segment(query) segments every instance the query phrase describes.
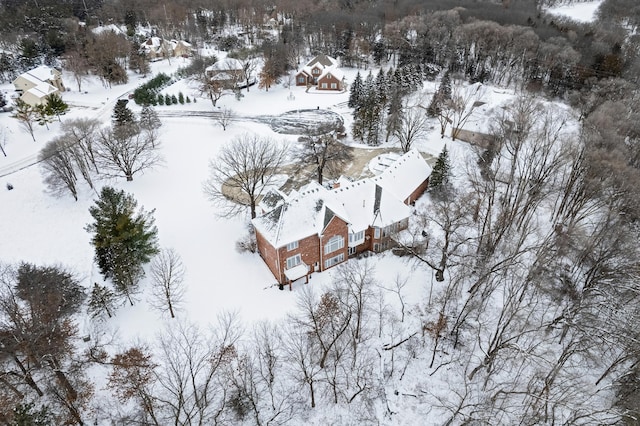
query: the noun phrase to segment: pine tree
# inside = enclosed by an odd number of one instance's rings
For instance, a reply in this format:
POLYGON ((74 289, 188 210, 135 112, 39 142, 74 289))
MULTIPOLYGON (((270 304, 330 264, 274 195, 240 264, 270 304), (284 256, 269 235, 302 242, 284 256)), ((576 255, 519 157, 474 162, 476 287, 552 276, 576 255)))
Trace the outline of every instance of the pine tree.
POLYGON ((449 183, 450 171, 451 168, 448 155, 448 151, 445 144, 441 153, 440 153, 434 166, 429 180, 429 188, 432 190, 436 189, 440 191, 444 190, 449 183))
POLYGON ((363 83, 361 75, 359 70, 354 81, 351 85, 350 94, 348 102, 348 107, 353 108, 357 108, 359 104, 362 90, 363 83))
POLYGON ((48 124, 53 121, 49 113, 45 104, 38 104, 34 107, 36 114, 36 121, 39 125, 44 126, 49 130, 48 124))
POLYGON ((37 113, 35 108, 18 98, 15 103, 16 107, 13 117, 17 119, 20 123, 23 128, 30 134, 34 142, 35 142, 34 130, 33 125, 37 118, 37 113))
POLYGON ((95 259, 101 272, 105 279, 111 279, 118 293, 127 298, 133 306, 132 296, 136 292, 139 281, 144 275, 143 265, 149 262, 152 256, 158 252, 157 235, 157 229, 154 224, 153 211, 146 213, 143 209, 137 210, 137 202, 132 195, 105 185, 102 190, 99 198, 89 210, 94 222, 87 225, 85 229, 93 234, 91 242, 95 248, 95 259))
POLYGON ((119 99, 116 103, 113 113, 112 118, 114 126, 123 126, 135 123, 135 118, 134 114, 131 109, 127 107, 128 99, 119 99))
POLYGON ((157 99, 157 103, 160 105, 164 105, 165 103, 165 98, 162 94, 158 94, 157 99))
POLYGON ((49 115, 53 115, 57 116, 57 117, 60 122, 60 115, 64 115, 69 109, 69 105, 64 102, 59 94, 55 93, 47 96, 46 108, 49 115))
POLYGON ((106 286, 101 286, 97 283, 94 283, 94 286, 91 292, 88 304, 88 311, 92 317, 97 317, 105 313, 106 313, 110 319, 113 315, 117 305, 116 295, 106 286))
POLYGON ((186 96, 186 103, 191 103, 191 100, 189 96, 186 96))
POLYGON ((165 97, 165 105, 171 105, 172 103, 172 99, 170 95, 168 94, 166 94, 165 97))
POLYGON ((162 125, 157 113, 151 106, 144 106, 140 112, 139 121, 139 125, 141 129, 150 131, 155 130, 161 127, 162 125))
POLYGON ((173 96, 172 94, 171 99, 172 104, 178 104, 178 100, 176 96, 174 94, 173 96))
POLYGON ((184 104, 185 102, 184 96, 182 92, 179 92, 178 98, 178 102, 181 104, 184 104))

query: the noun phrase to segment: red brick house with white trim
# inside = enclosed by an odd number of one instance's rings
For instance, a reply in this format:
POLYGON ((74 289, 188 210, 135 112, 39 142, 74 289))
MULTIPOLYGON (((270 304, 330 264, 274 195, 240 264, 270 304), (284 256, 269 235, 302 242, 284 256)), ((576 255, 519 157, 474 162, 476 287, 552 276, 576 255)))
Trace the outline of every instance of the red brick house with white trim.
POLYGON ((410 205, 427 189, 431 168, 417 150, 412 150, 400 157, 378 176, 351 182, 344 179, 332 190, 313 182, 299 192, 293 192, 289 196, 275 195, 275 207, 253 220, 258 249, 264 261, 280 284, 289 284, 303 277, 307 279, 311 273, 323 271, 345 261, 350 257, 366 251, 381 252, 394 246, 393 233, 407 228, 411 210, 410 205))
POLYGON ((295 78, 296 86, 304 86, 311 87, 315 86, 319 90, 331 90, 335 91, 344 89, 343 76, 342 72, 338 68, 338 64, 337 59, 322 54, 315 57, 305 65, 301 71, 296 74, 295 78))

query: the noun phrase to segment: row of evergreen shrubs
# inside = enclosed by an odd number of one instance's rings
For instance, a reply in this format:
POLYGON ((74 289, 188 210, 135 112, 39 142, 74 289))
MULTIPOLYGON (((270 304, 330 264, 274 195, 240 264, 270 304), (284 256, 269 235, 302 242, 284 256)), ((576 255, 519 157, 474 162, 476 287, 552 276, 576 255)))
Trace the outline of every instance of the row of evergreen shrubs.
POLYGON ((158 91, 172 83, 172 78, 163 73, 160 73, 147 82, 135 89, 133 93, 133 99, 136 104, 144 106, 153 105, 158 105, 158 91))
MULTIPOLYGON (((190 97, 188 96, 185 97, 182 92, 179 92, 178 96, 166 94, 166 95, 161 94, 157 94, 156 102, 153 103, 153 105, 167 105, 178 104, 191 103, 192 101, 190 97)), ((193 101, 195 104, 196 100, 194 97, 193 101)))

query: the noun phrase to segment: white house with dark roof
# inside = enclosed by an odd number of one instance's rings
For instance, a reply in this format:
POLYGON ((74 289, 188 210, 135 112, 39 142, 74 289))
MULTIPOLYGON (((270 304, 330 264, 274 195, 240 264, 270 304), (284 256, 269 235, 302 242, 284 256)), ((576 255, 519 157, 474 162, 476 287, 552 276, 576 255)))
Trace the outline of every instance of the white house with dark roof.
POLYGON ((279 192, 270 195, 262 204, 263 209, 270 210, 253 220, 259 252, 279 283, 289 284, 314 272, 323 271, 345 261, 350 257, 366 251, 381 252, 394 246, 393 233, 407 228, 412 209, 410 205, 426 190, 432 169, 417 150, 412 150, 402 156, 378 176, 351 182, 342 178, 332 190, 313 182, 287 196, 279 192))

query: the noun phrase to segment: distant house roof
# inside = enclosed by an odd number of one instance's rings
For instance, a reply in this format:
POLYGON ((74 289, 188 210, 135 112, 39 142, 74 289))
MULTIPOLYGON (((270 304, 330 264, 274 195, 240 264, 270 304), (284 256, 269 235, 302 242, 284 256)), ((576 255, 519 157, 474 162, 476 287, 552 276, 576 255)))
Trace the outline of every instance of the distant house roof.
POLYGON ((26 72, 25 74, 32 76, 39 80, 43 82, 50 81, 54 80, 60 76, 60 72, 55 69, 44 65, 42 65, 37 67, 26 72))
POLYGON ((91 32, 97 35, 101 34, 108 31, 114 32, 115 34, 119 34, 126 35, 126 27, 120 27, 114 24, 110 24, 108 25, 95 27, 91 29, 91 32))
POLYGON ((220 72, 235 70, 243 70, 244 68, 242 62, 237 59, 233 58, 226 58, 221 60, 206 68, 206 71, 222 71, 220 72))
POLYGON ((308 67, 312 67, 317 64, 319 64, 323 66, 324 67, 335 67, 339 66, 337 60, 329 56, 324 54, 320 54, 315 57, 309 61, 306 65, 308 67))
POLYGON ((280 193, 271 197, 269 202, 274 206, 273 210, 253 220, 254 226, 274 248, 278 248, 315 234, 321 235, 328 223, 336 216, 348 224, 349 230, 353 233, 365 230, 370 226, 385 227, 409 217, 412 209, 404 202, 429 176, 431 169, 417 150, 412 150, 402 156, 379 176, 359 180, 351 182, 345 179, 339 179, 340 186, 334 189, 328 189, 314 182, 307 185, 298 192, 294 191, 287 197, 280 193))

